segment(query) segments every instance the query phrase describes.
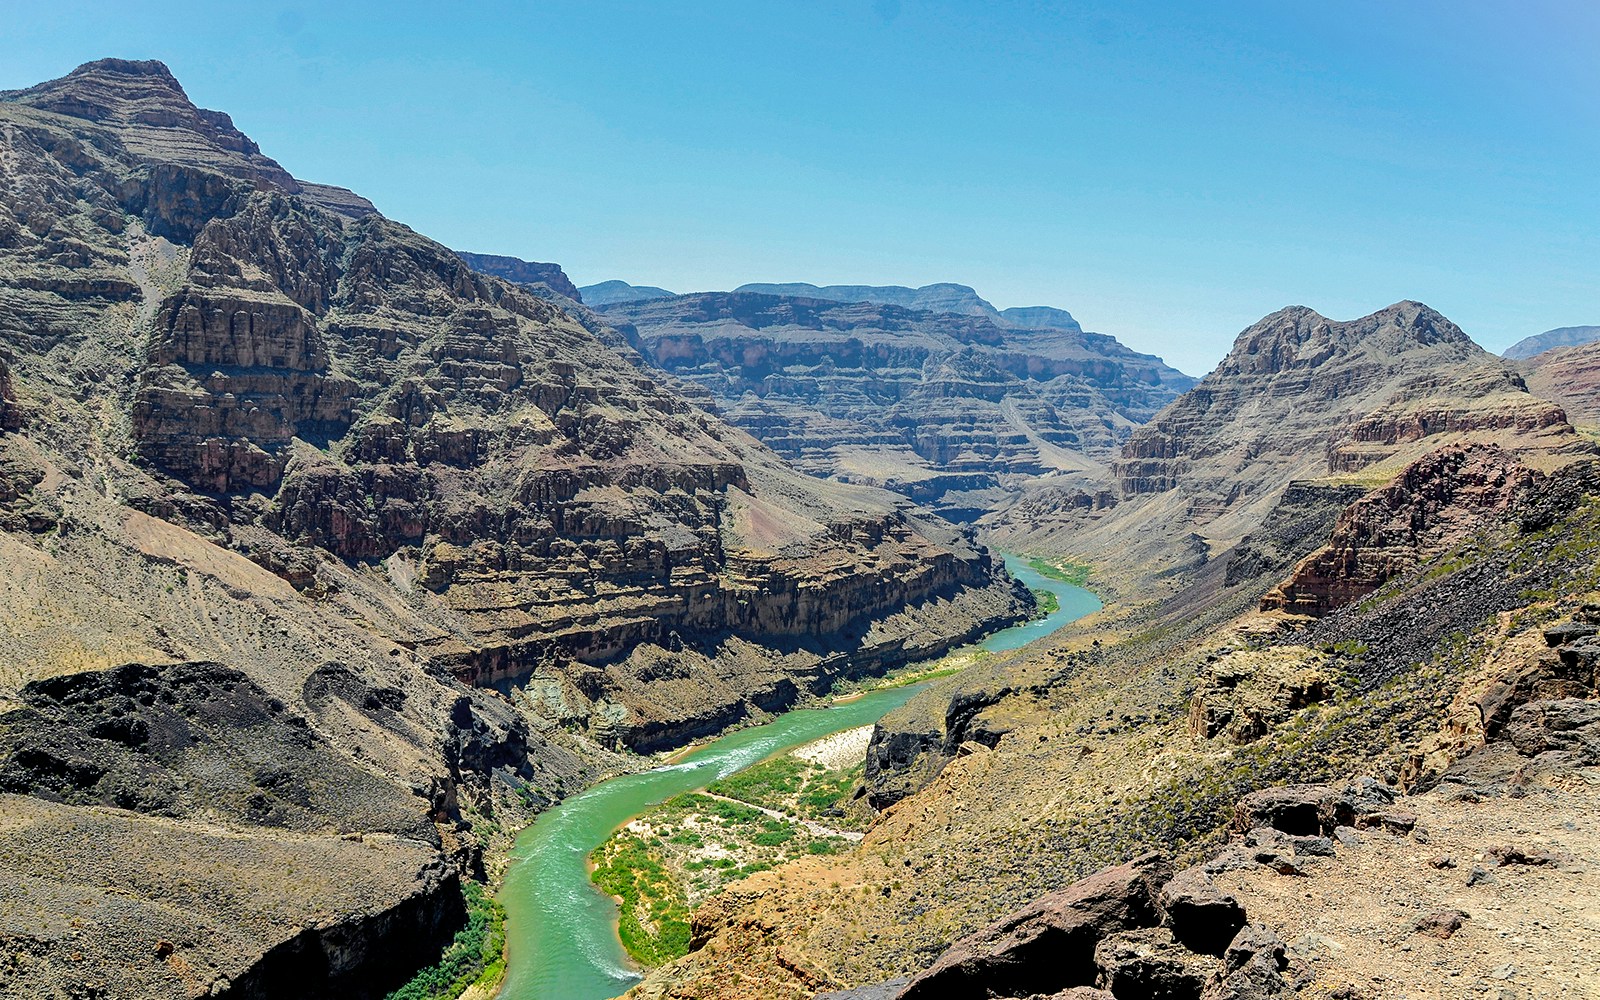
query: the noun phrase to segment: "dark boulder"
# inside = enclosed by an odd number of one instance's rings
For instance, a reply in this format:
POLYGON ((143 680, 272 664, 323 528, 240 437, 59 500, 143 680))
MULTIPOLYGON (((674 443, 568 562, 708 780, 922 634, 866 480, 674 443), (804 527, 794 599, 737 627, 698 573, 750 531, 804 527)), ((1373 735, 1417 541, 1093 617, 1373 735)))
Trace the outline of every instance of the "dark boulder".
POLYGON ((1288 964, 1285 945, 1272 930, 1254 925, 1246 925, 1235 937, 1224 954, 1224 968, 1206 985, 1200 1000, 1262 1000, 1287 995, 1291 990, 1282 975, 1288 964))
POLYGON ((1559 647, 1600 633, 1600 625, 1586 623, 1568 622, 1553 626, 1544 630, 1543 635, 1548 647, 1559 647))
POLYGON ((1529 757, 1553 751, 1568 753, 1580 764, 1589 765, 1600 763, 1600 701, 1570 698, 1531 702, 1514 709, 1505 733, 1516 750, 1529 757))
POLYGON ((1151 854, 1099 872, 1049 895, 952 945, 932 967, 915 977, 900 995, 900 1000, 978 1000, 994 996, 1048 995, 1074 986, 1091 986, 1096 980, 1095 948, 1102 938, 1117 932, 1156 926, 1159 918, 1156 895, 1171 877, 1171 868, 1159 855, 1151 854))
POLYGON ((1236 897, 1221 890, 1202 869, 1192 868, 1176 875, 1159 893, 1158 901, 1175 938, 1189 948, 1204 954, 1221 955, 1238 932, 1246 924, 1246 912, 1236 897))
POLYGON ((1208 980, 1216 971, 1217 961, 1197 954, 1181 945, 1166 928, 1149 928, 1110 935, 1096 946, 1093 959, 1100 971, 1099 986, 1120 1000, 1198 1000, 1208 980))

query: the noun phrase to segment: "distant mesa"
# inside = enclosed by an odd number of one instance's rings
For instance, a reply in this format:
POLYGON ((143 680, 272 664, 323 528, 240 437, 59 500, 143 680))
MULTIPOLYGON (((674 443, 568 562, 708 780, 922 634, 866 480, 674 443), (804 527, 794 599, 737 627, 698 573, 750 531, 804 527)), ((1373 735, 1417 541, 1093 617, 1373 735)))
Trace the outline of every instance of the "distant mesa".
POLYGON ((544 285, 558 294, 577 301, 583 301, 580 289, 572 283, 559 264, 528 261, 513 257, 457 251, 456 255, 474 270, 518 284, 527 286, 544 285))
POLYGON ((1600 325, 1587 325, 1556 328, 1537 335, 1528 337, 1511 346, 1502 354, 1506 359, 1523 360, 1556 348, 1578 346, 1600 340, 1600 325))
POLYGON ((1081 331, 1080 325, 1068 311, 1050 306, 1029 306, 1008 308, 1001 311, 1000 316, 1005 325, 1013 328, 1033 330, 1048 329, 1075 331, 1081 331))
POLYGON ((582 297, 581 301, 593 308, 602 308, 608 305, 644 301, 674 297, 677 293, 653 286, 637 286, 621 280, 609 280, 596 284, 583 286, 578 289, 582 297))
POLYGON ((736 287, 735 292, 775 295, 839 302, 870 302, 923 311, 996 317, 1000 314, 992 304, 982 298, 969 286, 951 283, 935 283, 916 288, 900 286, 840 285, 819 286, 802 282, 783 283, 750 283, 736 287))

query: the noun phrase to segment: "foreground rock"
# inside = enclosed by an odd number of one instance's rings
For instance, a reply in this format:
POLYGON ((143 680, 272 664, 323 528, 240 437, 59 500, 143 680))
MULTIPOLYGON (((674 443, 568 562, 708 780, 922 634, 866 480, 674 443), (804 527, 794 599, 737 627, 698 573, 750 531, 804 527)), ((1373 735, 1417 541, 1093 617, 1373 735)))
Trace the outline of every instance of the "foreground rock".
MULTIPOLYGON (((1051 993, 1068 987, 1093 985, 1099 974, 1096 949, 1102 939, 1116 932, 1154 926, 1158 922, 1157 895, 1170 877, 1170 869, 1158 856, 1152 855, 1098 873, 1030 906, 953 945, 930 969, 919 975, 899 994, 900 1000, 981 998, 1051 993)), ((1130 979, 1141 974, 1129 971, 1123 974, 1130 979)))

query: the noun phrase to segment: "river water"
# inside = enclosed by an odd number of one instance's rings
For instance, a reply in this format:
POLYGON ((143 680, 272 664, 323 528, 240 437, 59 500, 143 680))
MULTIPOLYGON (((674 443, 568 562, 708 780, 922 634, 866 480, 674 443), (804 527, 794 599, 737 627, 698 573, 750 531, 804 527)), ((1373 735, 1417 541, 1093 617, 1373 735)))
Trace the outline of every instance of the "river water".
MULTIPOLYGON (((876 691, 830 708, 793 710, 767 724, 736 731, 698 750, 683 761, 646 772, 609 779, 549 810, 518 837, 500 899, 507 909, 508 969, 501 1000, 608 1000, 626 991, 639 979, 616 935, 617 906, 588 881, 587 857, 618 828, 652 806, 678 794, 695 790, 783 751, 844 730, 870 724, 911 698, 923 684, 876 691)), ((1102 607, 1099 600, 1086 590, 1040 576, 1019 559, 1006 556, 1008 570, 1030 587, 1055 593, 1061 607, 1046 618, 997 632, 980 644, 994 651, 1014 650, 1102 607)))

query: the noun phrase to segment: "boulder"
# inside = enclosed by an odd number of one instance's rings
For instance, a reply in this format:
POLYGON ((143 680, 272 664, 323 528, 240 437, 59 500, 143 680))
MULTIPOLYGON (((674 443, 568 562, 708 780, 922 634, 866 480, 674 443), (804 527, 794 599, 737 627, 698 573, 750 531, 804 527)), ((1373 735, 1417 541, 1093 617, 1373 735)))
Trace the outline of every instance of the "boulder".
POLYGON ((1221 955, 1238 932, 1246 924, 1246 912, 1236 897, 1221 890, 1202 869, 1192 868, 1176 875, 1159 893, 1158 901, 1174 937, 1188 948, 1204 954, 1221 955))
POLYGON ((1149 854, 1125 864, 1108 868, 1044 897, 952 945, 929 969, 915 977, 899 995, 899 1000, 980 1000, 994 995, 1013 996, 1054 993, 1071 987, 1094 985, 1099 972, 1095 962, 1095 945, 1112 933, 1156 926, 1159 918, 1156 895, 1171 877, 1170 867, 1158 854, 1149 854))
POLYGON ((1246 924, 1235 937, 1224 954, 1224 968, 1209 981, 1201 994, 1201 1000, 1264 1000, 1289 994, 1289 986, 1281 974, 1287 968, 1286 945, 1270 929, 1246 924))
POLYGON ((1200 956, 1181 945, 1167 928, 1149 928, 1110 935, 1096 946, 1093 959, 1100 971, 1099 986, 1120 1000, 1197 1000, 1217 965, 1216 960, 1200 956))
POLYGON ((1560 647, 1576 641, 1576 640, 1593 636, 1600 632, 1600 625, 1575 622, 1568 622, 1558 624, 1544 630, 1543 636, 1548 646, 1553 647, 1560 647))
POLYGON ((1577 763, 1588 765, 1600 763, 1600 701, 1568 698, 1564 699, 1536 701, 1517 707, 1512 713, 1506 732, 1508 739, 1520 753, 1530 756, 1552 751, 1564 752, 1574 757, 1577 763))
POLYGON ((1261 827, 1268 827, 1288 834, 1315 835, 1321 832, 1321 812, 1323 803, 1332 796, 1332 789, 1325 785, 1291 785, 1260 790, 1248 794, 1239 800, 1235 809, 1234 830, 1242 833, 1261 827))

